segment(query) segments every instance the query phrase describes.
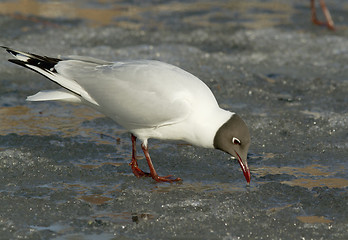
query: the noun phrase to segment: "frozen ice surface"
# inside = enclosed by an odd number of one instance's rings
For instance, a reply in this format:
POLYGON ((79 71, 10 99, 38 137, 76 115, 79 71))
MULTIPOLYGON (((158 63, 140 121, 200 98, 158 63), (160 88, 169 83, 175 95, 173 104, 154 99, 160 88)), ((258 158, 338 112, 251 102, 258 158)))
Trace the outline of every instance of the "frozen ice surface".
MULTIPOLYGON (((344 0, 326 1, 337 26, 335 33, 311 24, 309 20, 309 1, 205 1, 202 5, 195 1, 144 1, 140 4, 126 1, 117 4, 107 1, 77 1, 76 6, 67 1, 33 1, 27 1, 46 10, 41 12, 23 8, 11 12, 13 1, 0 3, 0 44, 48 56, 79 54, 112 60, 135 59, 156 59, 177 65, 195 74, 209 85, 222 107, 237 112, 245 119, 251 130, 252 142, 248 158, 252 176, 251 185, 247 186, 238 164, 222 152, 198 148, 180 143, 150 140, 150 152, 157 170, 162 175, 172 174, 183 178, 183 182, 176 184, 155 183, 152 179, 135 179, 128 165, 131 156, 131 145, 129 134, 108 119, 86 107, 52 102, 40 103, 25 103, 25 97, 43 89, 51 89, 57 86, 40 76, 7 62, 8 54, 2 51, 0 64, 0 239, 332 239, 348 239, 348 112, 348 45, 347 4, 344 0)), ((141 167, 146 169, 145 160, 139 160, 141 167)))

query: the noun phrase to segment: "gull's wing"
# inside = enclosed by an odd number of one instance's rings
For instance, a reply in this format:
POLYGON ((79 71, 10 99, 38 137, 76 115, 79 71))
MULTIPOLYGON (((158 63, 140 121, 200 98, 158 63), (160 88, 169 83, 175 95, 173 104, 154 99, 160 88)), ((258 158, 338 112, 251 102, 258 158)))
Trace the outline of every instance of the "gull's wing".
MULTIPOLYGON (((129 129, 139 128, 156 127, 175 123, 183 120, 191 113, 192 109, 191 101, 193 96, 188 89, 192 81, 196 84, 200 82, 197 78, 181 69, 171 65, 156 61, 144 61, 121 62, 106 64, 93 63, 79 60, 68 60, 66 61, 60 61, 55 67, 56 71, 65 78, 73 80, 81 86, 98 105, 96 108, 101 112, 110 117, 120 124, 129 129)), ((200 89, 192 89, 195 91, 200 89)))
POLYGON ((28 101, 36 101, 55 100, 75 102, 82 102, 95 108, 128 129, 135 129, 153 127, 158 127, 179 122, 187 118, 194 109, 194 103, 205 99, 199 99, 200 94, 207 91, 214 97, 205 84, 189 73, 172 65, 156 61, 137 61, 112 63, 92 58, 71 56, 65 60, 37 55, 18 51, 3 47, 17 59, 9 59, 12 62, 30 69, 43 75, 63 88, 59 90, 42 91, 35 95, 28 97, 28 101))

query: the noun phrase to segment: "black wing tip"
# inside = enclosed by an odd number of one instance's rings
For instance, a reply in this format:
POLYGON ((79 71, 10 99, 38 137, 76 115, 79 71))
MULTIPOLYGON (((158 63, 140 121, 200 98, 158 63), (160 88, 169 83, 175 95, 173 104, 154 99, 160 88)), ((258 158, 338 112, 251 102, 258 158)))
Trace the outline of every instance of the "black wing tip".
POLYGON ((9 53, 15 56, 16 54, 17 56, 18 52, 8 47, 4 46, 0 46, 2 48, 3 48, 9 53))
POLYGON ((42 61, 56 62, 57 63, 62 60, 62 59, 50 57, 44 56, 39 55, 30 53, 29 52, 19 51, 9 47, 4 46, 0 46, 0 47, 5 49, 6 51, 15 56, 19 54, 25 54, 29 56, 27 57, 34 58, 35 58, 42 61))
POLYGON ((8 52, 15 57, 19 54, 23 55, 24 53, 27 58, 28 56, 28 60, 24 61, 23 61, 19 59, 8 59, 9 62, 16 64, 29 69, 42 75, 63 88, 81 97, 81 94, 78 93, 62 85, 58 82, 54 80, 49 76, 44 73, 57 73, 56 69, 54 67, 59 61, 63 61, 61 59, 44 56, 36 55, 37 54, 26 53, 14 50, 5 46, 0 46, 0 48, 3 48, 8 52), (38 68, 33 68, 33 67, 37 67, 38 68))
POLYGON ((1 47, 3 48, 9 53, 15 57, 17 57, 17 55, 23 55, 28 58, 28 59, 24 61, 19 59, 9 59, 10 62, 17 64, 21 66, 28 67, 27 65, 30 65, 38 67, 44 70, 48 70, 54 72, 55 72, 54 66, 58 63, 61 59, 44 56, 39 55, 26 52, 21 52, 5 46, 0 46, 1 47))
POLYGON ((28 66, 26 66, 27 63, 23 61, 16 59, 8 59, 9 62, 22 66, 28 68, 28 66))
MULTIPOLYGON (((15 56, 20 53, 17 52, 17 51, 5 46, 0 46, 0 47, 4 49, 9 53, 14 56, 15 56)), ((8 59, 9 62, 13 63, 26 67, 25 62, 22 61, 17 59, 8 59)))

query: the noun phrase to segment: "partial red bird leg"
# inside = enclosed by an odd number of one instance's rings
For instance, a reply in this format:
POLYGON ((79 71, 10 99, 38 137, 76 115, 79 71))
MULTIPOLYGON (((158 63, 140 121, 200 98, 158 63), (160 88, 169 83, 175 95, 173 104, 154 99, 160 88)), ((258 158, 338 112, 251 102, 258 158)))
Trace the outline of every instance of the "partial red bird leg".
POLYGON ((136 153, 136 137, 132 134, 131 133, 132 147, 132 160, 129 164, 131 167, 133 172, 136 177, 141 177, 145 176, 149 177, 152 175, 146 172, 143 172, 139 167, 137 162, 136 153))
POLYGON ((322 22, 318 20, 316 13, 315 4, 315 0, 311 0, 311 5, 312 21, 314 24, 321 25, 326 25, 329 29, 334 30, 335 30, 334 23, 331 17, 331 15, 324 1, 325 0, 320 0, 320 3, 321 7, 326 19, 326 22, 322 22))
POLYGON ((168 182, 181 181, 181 178, 175 178, 177 179, 172 178, 171 179, 172 175, 164 176, 165 177, 158 176, 158 175, 155 170, 150 157, 148 150, 148 148, 142 144, 141 145, 142 149, 146 158, 150 170, 150 174, 152 178, 158 182, 168 182))

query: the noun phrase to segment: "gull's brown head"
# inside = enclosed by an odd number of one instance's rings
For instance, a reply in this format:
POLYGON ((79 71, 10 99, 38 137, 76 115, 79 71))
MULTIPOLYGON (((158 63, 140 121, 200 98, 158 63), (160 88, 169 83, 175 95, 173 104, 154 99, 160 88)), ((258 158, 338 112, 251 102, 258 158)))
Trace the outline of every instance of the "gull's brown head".
POLYGON ((247 155, 250 144, 251 143, 250 134, 247 126, 238 114, 233 114, 230 119, 221 126, 218 130, 215 136, 214 141, 214 147, 223 151, 231 155, 237 159, 240 165, 247 182, 250 183, 250 171, 247 162, 247 155))

